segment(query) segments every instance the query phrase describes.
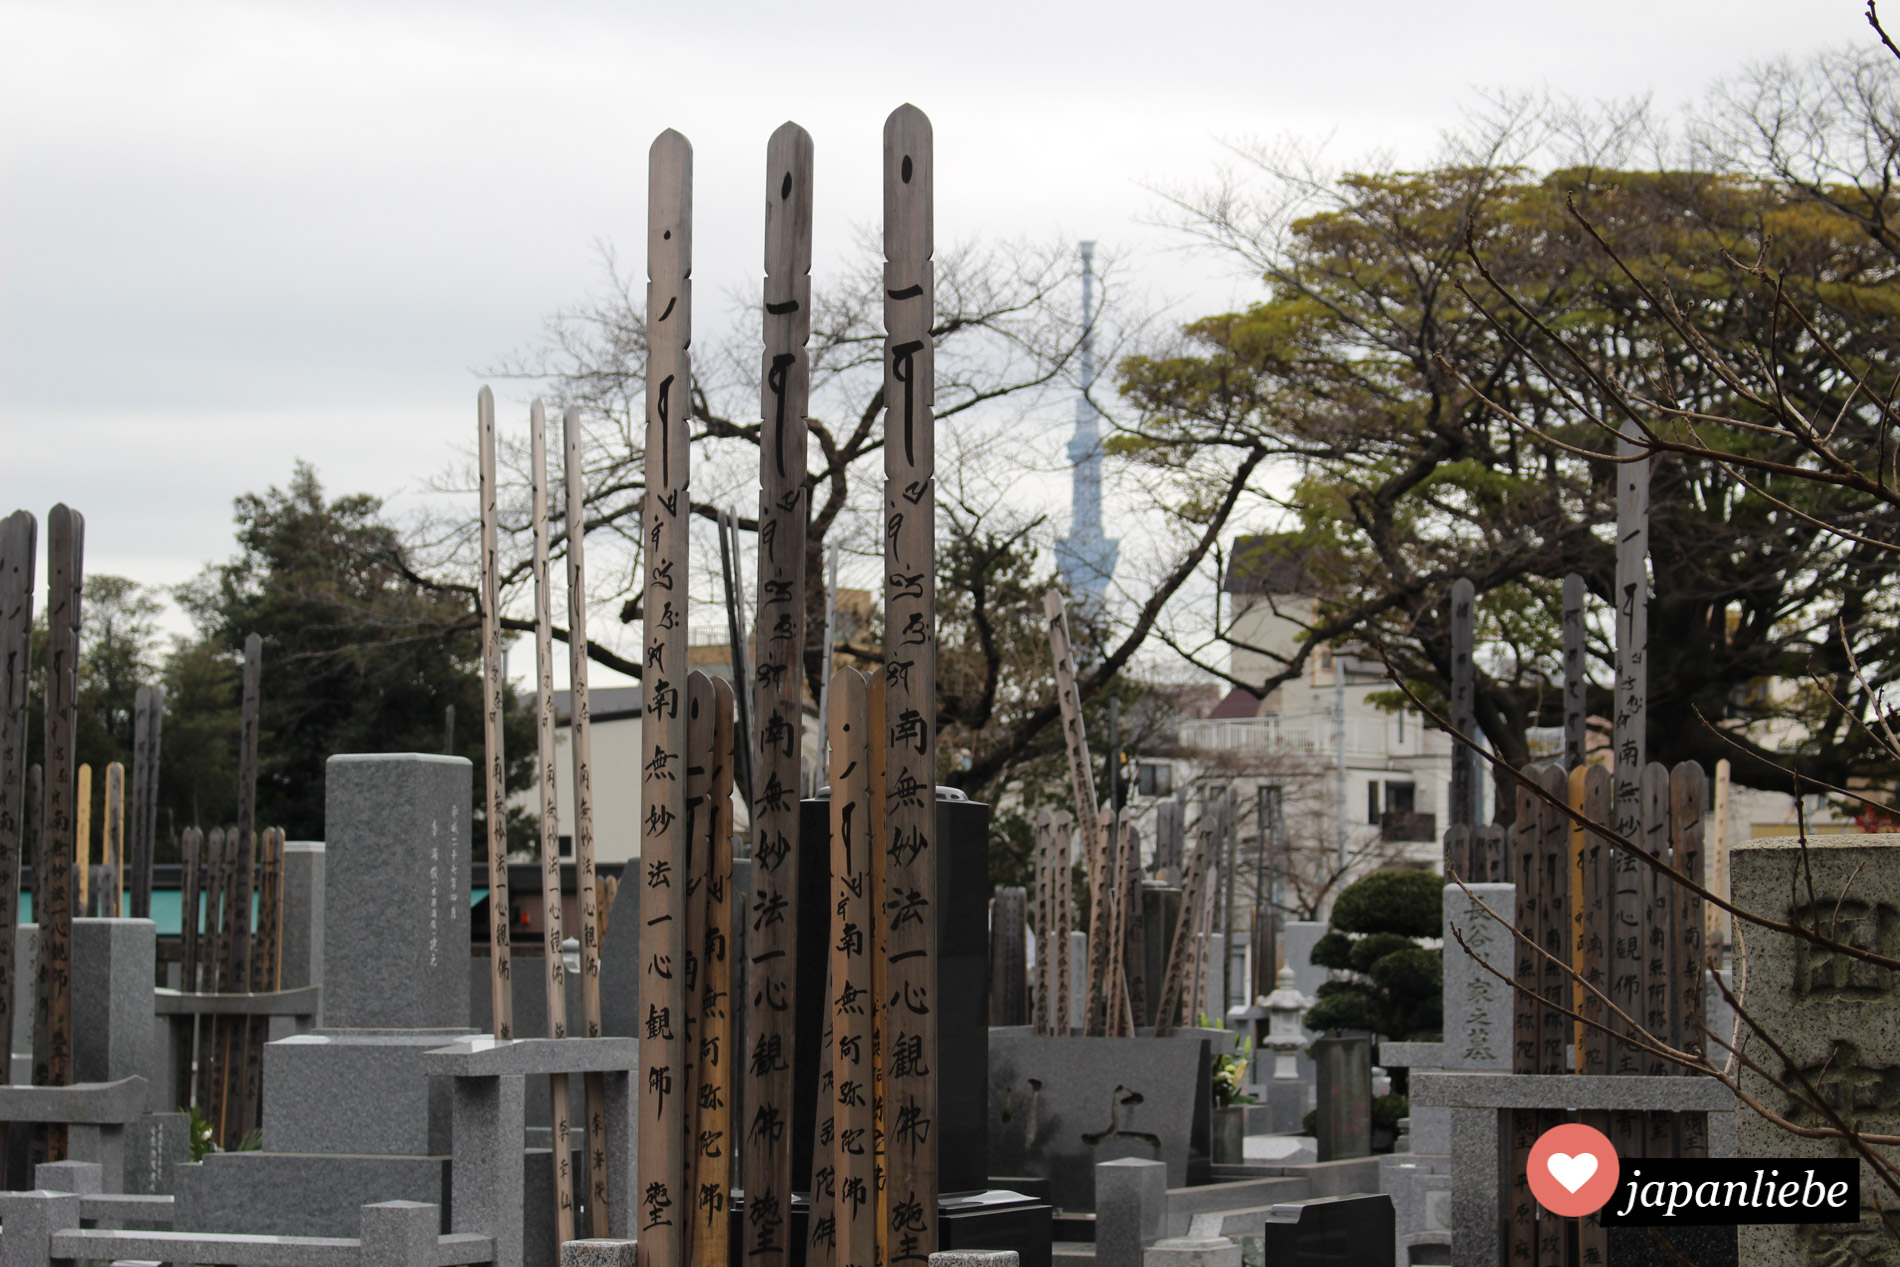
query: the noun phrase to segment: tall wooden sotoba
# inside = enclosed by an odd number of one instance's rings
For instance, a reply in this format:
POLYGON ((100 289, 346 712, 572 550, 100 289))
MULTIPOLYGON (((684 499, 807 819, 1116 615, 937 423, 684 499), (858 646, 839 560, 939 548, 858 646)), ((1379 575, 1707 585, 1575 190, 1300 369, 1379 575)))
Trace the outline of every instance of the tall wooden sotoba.
POLYGON ((135 734, 131 805, 131 828, 126 847, 114 857, 120 896, 113 899, 115 915, 128 899, 132 918, 150 918, 152 872, 156 835, 157 798, 165 692, 162 686, 141 686, 135 694, 135 734))
MULTIPOLYGON (((563 923, 553 689, 552 600, 549 567, 547 462, 545 412, 538 398, 531 407, 530 428, 531 433, 533 560, 536 611, 535 632, 537 695, 538 778, 546 988, 547 1032, 551 1039, 565 1038, 567 1030, 563 923)), ((567 1074, 549 1075, 557 1246, 574 1238, 574 1204, 567 1074)))
POLYGON ((829 769, 833 927, 829 938, 832 1018, 833 1120, 832 1152, 837 1267, 876 1267, 878 1255, 873 1067, 876 1057, 873 1027, 872 927, 877 897, 871 887, 871 855, 877 844, 877 827, 871 820, 869 740, 871 727, 865 680, 848 667, 835 674, 831 684, 829 769))
MULTIPOLYGON (((22 861, 27 846, 28 798, 27 752, 31 680, 29 671, 37 550, 37 522, 31 513, 17 510, 0 523, 0 1032, 13 1033, 16 986, 15 942, 19 911, 22 861)), ((0 1043, 0 1086, 12 1082, 11 1042, 0 1043)), ((8 1128, 0 1123, 0 1148, 6 1148, 8 1128)))
POLYGON ((685 1014, 685 889, 678 877, 685 857, 687 712, 685 707, 690 505, 690 401, 692 149, 686 138, 669 128, 649 148, 649 182, 644 533, 643 657, 645 698, 641 776, 641 879, 640 992, 645 1012, 639 1032, 641 1081, 638 1133, 639 1208, 635 1222, 640 1267, 683 1267, 682 1221, 688 1216, 685 1156, 687 1057, 682 1026, 673 1022, 685 1014))
POLYGON ((682 1207, 682 1255, 687 1263, 702 1263, 701 1213, 698 1201, 699 1140, 698 1130, 700 1030, 699 1009, 703 987, 704 948, 707 925, 706 903, 714 818, 712 791, 716 767, 724 762, 715 750, 714 689, 710 677, 696 670, 687 676, 686 825, 683 848, 674 879, 684 892, 682 979, 686 1006, 670 1018, 686 1050, 682 1080, 676 1084, 687 1109, 683 1121, 687 1179, 683 1192, 691 1203, 682 1207))
MULTIPOLYGON (((1076 803, 1075 822, 1079 828, 1093 910, 1101 908, 1109 857, 1106 834, 1102 829, 1095 796, 1094 781, 1081 714, 1073 654, 1064 601, 1058 591, 1051 589, 1045 596, 1044 602, 1073 795, 1076 803)), ((1104 1034, 1107 954, 1106 938, 1099 933, 1091 938, 1087 970, 1085 1033, 1104 1034)))
POLYGON ((121 915, 124 889, 123 879, 126 843, 125 828, 124 766, 115 762, 107 766, 105 783, 104 826, 102 837, 102 861, 106 867, 106 891, 102 893, 101 914, 111 919, 121 915))
MULTIPOLYGON (((586 528, 581 416, 578 407, 568 407, 563 418, 565 509, 569 638, 571 763, 574 788, 572 838, 579 901, 580 991, 583 1036, 601 1037, 600 964, 600 927, 594 845, 588 669, 587 598, 583 547, 586 528)), ((591 1236, 602 1239, 610 1235, 604 1075, 592 1072, 584 1077, 585 1131, 591 1236)))
MULTIPOLYGON (((60 503, 50 510, 48 524, 48 590, 44 704, 45 712, 44 836, 36 863, 36 919, 40 927, 33 1081, 35 1085, 69 1085, 72 1080, 71 1010, 72 862, 75 842, 74 795, 76 718, 84 523, 80 514, 60 503)), ((51 1124, 46 1128, 47 1160, 66 1159, 66 1127, 51 1124)))
POLYGON ((936 680, 934 482, 933 208, 934 166, 931 125, 923 112, 904 104, 887 119, 884 135, 885 359, 885 704, 883 741, 887 752, 883 846, 889 864, 882 906, 887 941, 884 1028, 889 1263, 921 1261, 937 1248, 938 1144, 936 1064, 936 680))
MULTIPOLYGON (((252 919, 258 845, 255 825, 261 696, 262 638, 254 633, 245 638, 239 769, 239 783, 234 912, 230 989, 238 993, 248 989, 254 945, 252 919)), ((233 1018, 228 1024, 236 1054, 235 1112, 227 1115, 225 1148, 234 1148, 251 1127, 253 1103, 249 1095, 249 1072, 254 1062, 261 1067, 261 1047, 265 1037, 262 1018, 233 1018)))
POLYGON ((727 1216, 732 1176, 732 1066, 728 1058, 732 1043, 732 875, 735 692, 724 678, 714 680, 710 750, 713 757, 708 804, 700 811, 705 824, 706 862, 702 871, 702 913, 697 970, 698 975, 695 1121, 691 1139, 693 1214, 692 1261, 700 1267, 724 1267, 730 1256, 730 1222, 727 1216))
POLYGON ((1032 1018, 1035 1033, 1044 1037, 1055 1033, 1054 989, 1055 969, 1053 940, 1054 836, 1053 812, 1046 807, 1039 811, 1035 824, 1035 873, 1034 910, 1037 951, 1034 1006, 1032 1018))
POLYGON ((77 911, 82 918, 90 914, 89 874, 91 869, 92 787, 92 767, 83 762, 77 769, 77 783, 75 849, 75 870, 77 889, 77 911))
POLYGON ((1073 817, 1066 811, 1058 811, 1054 818, 1055 845, 1054 907, 1053 922, 1055 941, 1054 1034, 1067 1037, 1073 1029, 1073 1014, 1070 949, 1073 896, 1073 817))
POLYGON ((794 1020, 797 1008, 795 977, 798 807, 801 772, 805 623, 808 410, 813 149, 809 135, 788 122, 768 142, 765 190, 765 254, 758 563, 751 826, 753 840, 748 935, 745 1110, 749 1117, 743 1134, 745 1190, 744 1260, 755 1267, 787 1267, 790 1248, 794 1020))
POLYGON ((1199 1009, 1200 999, 1191 994, 1199 939, 1203 933, 1200 917, 1209 885, 1210 869, 1215 846, 1209 823, 1204 820, 1187 863, 1181 891, 1181 903, 1163 979, 1154 1022, 1155 1037, 1166 1037, 1180 1021, 1184 1010, 1190 1020, 1199 1009))
POLYGON ((491 1004, 495 1037, 504 1040, 513 1038, 510 935, 511 909, 507 876, 505 759, 503 740, 505 693, 501 662, 496 447, 493 395, 486 385, 478 393, 478 436, 480 477, 481 627, 483 664, 484 806, 487 834, 487 872, 490 912, 491 1004))

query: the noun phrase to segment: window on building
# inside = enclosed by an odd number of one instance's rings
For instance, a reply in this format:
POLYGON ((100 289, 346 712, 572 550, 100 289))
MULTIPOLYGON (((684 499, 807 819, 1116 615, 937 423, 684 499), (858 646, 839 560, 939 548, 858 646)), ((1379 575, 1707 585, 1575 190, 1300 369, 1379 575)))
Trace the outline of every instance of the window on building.
POLYGON ((1164 762, 1140 762, 1137 766, 1136 788, 1139 795, 1150 797, 1167 797, 1173 794, 1172 765, 1164 762))
POLYGON ((1411 814, 1415 812, 1416 804, 1416 789, 1414 783, 1387 781, 1384 786, 1385 809, 1388 814, 1411 814))
POLYGON ((559 835, 558 839, 558 856, 564 858, 572 856, 572 837, 568 835, 559 835))
POLYGON ((1369 780, 1367 786, 1367 823, 1376 824, 1380 822, 1380 785, 1378 780, 1369 780))

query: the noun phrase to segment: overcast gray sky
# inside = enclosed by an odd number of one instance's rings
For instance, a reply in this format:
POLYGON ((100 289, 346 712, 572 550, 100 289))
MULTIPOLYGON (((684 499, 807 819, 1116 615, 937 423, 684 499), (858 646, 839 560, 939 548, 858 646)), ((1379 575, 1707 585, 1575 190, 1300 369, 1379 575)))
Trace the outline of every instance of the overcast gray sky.
POLYGON ((815 135, 818 167, 817 269, 846 250, 851 225, 875 217, 881 120, 904 99, 929 112, 937 132, 939 243, 980 235, 1093 237, 1131 249, 1155 293, 1220 304, 1246 290, 1169 250, 1146 187, 1203 179, 1220 159, 1220 138, 1287 132, 1325 138, 1342 160, 1377 147, 1420 161, 1481 87, 1520 87, 1591 97, 1649 92, 1667 109, 1748 62, 1868 37, 1858 0, 1594 0, 1589 6, 1477 0, 1336 4, 1171 0, 1167 3, 719 4, 151 3, 3 2, 0 32, 0 510, 68 501, 88 514, 88 569, 170 584, 229 554, 231 498, 285 480, 296 456, 313 461, 333 492, 374 491, 402 502, 470 436, 478 369, 532 342, 545 313, 597 284, 596 239, 618 243, 624 265, 642 266, 645 150, 658 129, 679 127, 696 145, 700 321, 718 321, 718 293, 759 275, 760 166, 768 133, 791 117, 815 135))

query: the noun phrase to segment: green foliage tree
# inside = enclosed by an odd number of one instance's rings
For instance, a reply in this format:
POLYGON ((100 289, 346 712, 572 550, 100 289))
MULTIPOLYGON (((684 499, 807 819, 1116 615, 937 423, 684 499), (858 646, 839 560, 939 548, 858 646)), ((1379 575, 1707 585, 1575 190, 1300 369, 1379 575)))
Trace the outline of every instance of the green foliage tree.
MULTIPOLYGON (((1426 170, 1323 174, 1282 149, 1253 149, 1260 191, 1230 184, 1180 197, 1182 225, 1253 271, 1265 285, 1254 305, 1187 324, 1178 345, 1122 363, 1121 391, 1137 412, 1115 447, 1165 480, 1214 485, 1239 451, 1263 445, 1286 478, 1257 485, 1244 515, 1267 531, 1247 543, 1259 566, 1296 559, 1323 598, 1302 644, 1246 682, 1227 674, 1231 622, 1203 641, 1173 640, 1203 667, 1263 696, 1304 671, 1312 649, 1344 641, 1376 641, 1430 697, 1449 680, 1449 584, 1467 573, 1480 591, 1478 721, 1500 755, 1516 766, 1529 759, 1528 728, 1560 721, 1559 582, 1575 570, 1607 609, 1614 580, 1612 395, 1673 437, 1706 417, 1738 420, 1700 438, 1761 463, 1747 472, 1664 454, 1652 473, 1648 753, 1657 761, 1733 759, 1736 779, 1785 791, 1774 738, 1798 726, 1801 771, 1837 784, 1896 773, 1867 728, 1887 666, 1900 657, 1900 588, 1893 585, 1900 531, 1878 496, 1774 469, 1814 468, 1817 460, 1762 402, 1790 399, 1840 437, 1848 461, 1871 471, 1891 426, 1864 382, 1891 383, 1898 363, 1892 315, 1900 309, 1900 257, 1866 223, 1893 212, 1893 147, 1834 152, 1856 168, 1827 182, 1823 197, 1733 155, 1720 166, 1645 170, 1615 161, 1634 156, 1641 119, 1509 104, 1426 170), (1800 329, 1778 300, 1798 294, 1813 329, 1800 329), (1814 673, 1814 689, 1770 694, 1764 680, 1799 681, 1814 673), (1562 153, 1561 136, 1593 138, 1562 153)), ((1611 715, 1609 649, 1598 630, 1591 712, 1611 715)))
POLYGON ((1334 904, 1330 930, 1313 945, 1313 963, 1350 974, 1346 979, 1323 983, 1303 1021, 1312 1030, 1366 1030, 1397 1041, 1427 1039, 1442 1031, 1442 953, 1419 944, 1419 939, 1437 937, 1441 927, 1442 882, 1435 874, 1390 870, 1371 873, 1346 887, 1334 904))
MULTIPOLYGON (((284 827, 292 838, 322 839, 325 762, 334 753, 441 751, 445 707, 457 709, 456 751, 482 767, 479 622, 464 596, 415 580, 400 532, 382 517, 380 500, 364 494, 327 499, 314 469, 299 462, 287 487, 239 497, 235 503, 238 552, 179 590, 180 599, 199 627, 200 643, 173 656, 179 696, 221 704, 199 718, 207 748, 215 748, 236 704, 237 675, 231 651, 253 632, 263 638, 259 804, 261 820, 284 827)), ((534 747, 531 709, 513 706, 504 720, 510 790, 531 785, 534 747)), ((532 839, 532 819, 515 814, 510 819, 510 843, 525 847, 532 839)), ((203 770, 208 781, 214 771, 234 788, 235 772, 213 764, 203 770)), ((191 789, 208 797, 209 786, 191 789)))

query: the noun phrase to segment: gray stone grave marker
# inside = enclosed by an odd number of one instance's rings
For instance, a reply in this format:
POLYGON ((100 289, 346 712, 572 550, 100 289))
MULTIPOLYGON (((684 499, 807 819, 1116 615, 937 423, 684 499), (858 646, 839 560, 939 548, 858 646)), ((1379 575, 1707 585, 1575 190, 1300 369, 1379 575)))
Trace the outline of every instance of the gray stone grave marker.
POLYGON ((1316 1067, 1318 1100, 1317 1130, 1318 1160, 1324 1162, 1367 1156, 1371 1154, 1371 1039, 1361 1036, 1320 1038, 1312 1047, 1316 1067))
MULTIPOLYGON (((1793 1070, 1784 1070, 1758 1037, 1744 1048, 1768 1073, 1741 1069, 1741 1090, 1802 1127, 1827 1126, 1824 1116, 1773 1085, 1768 1075, 1804 1074, 1830 1106, 1868 1133, 1900 1134, 1900 1102, 1871 1088, 1890 1086, 1900 1069, 1900 1036, 1894 1020, 1900 996, 1900 975, 1794 937, 1751 926, 1745 929, 1742 1006, 1787 1052, 1793 1070)), ((1807 927, 1846 944, 1891 955, 1900 941, 1900 845, 1893 836, 1856 834, 1808 836, 1805 860, 1796 836, 1742 841, 1731 853, 1732 900, 1739 908, 1807 927)), ((1737 1248, 1744 1263, 1900 1262, 1900 1245, 1880 1229, 1875 1206, 1885 1187, 1863 1160, 1860 1181, 1863 1225, 1854 1230, 1806 1225, 1740 1227, 1737 1248)), ((1797 1137, 1750 1111, 1737 1113, 1736 1148, 1742 1156, 1823 1157, 1851 1155, 1840 1141, 1797 1137)))

